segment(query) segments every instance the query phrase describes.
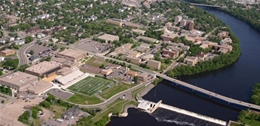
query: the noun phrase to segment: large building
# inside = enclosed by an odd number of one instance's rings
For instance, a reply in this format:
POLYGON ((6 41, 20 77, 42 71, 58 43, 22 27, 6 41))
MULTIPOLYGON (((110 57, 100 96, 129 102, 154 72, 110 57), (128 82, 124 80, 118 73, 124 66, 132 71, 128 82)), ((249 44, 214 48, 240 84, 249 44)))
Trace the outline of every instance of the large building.
POLYGON ((175 18, 175 22, 176 24, 180 22, 182 20, 182 16, 178 15, 180 16, 176 16, 175 18))
POLYGON ((184 59, 184 63, 186 63, 188 65, 193 66, 197 64, 199 60, 198 57, 194 57, 188 56, 184 59))
POLYGON ((102 35, 96 38, 98 39, 106 42, 107 43, 112 43, 112 42, 117 40, 118 42, 119 40, 119 36, 112 35, 108 34, 103 34, 105 35, 102 35))
POLYGON ((126 25, 125 26, 137 29, 141 27, 139 26, 141 25, 133 23, 129 22, 128 22, 124 24, 126 25))
POLYGON ((56 77, 55 76, 54 82, 59 84, 66 85, 70 84, 71 82, 71 84, 75 82, 76 81, 82 80, 83 79, 88 76, 90 75, 88 73, 84 73, 82 72, 78 69, 74 69, 71 73, 64 75, 65 76, 60 75, 56 77))
POLYGON ((159 70, 161 69, 161 62, 160 61, 150 60, 148 62, 147 60, 147 64, 150 68, 154 69, 159 70))
POLYGON ((118 26, 122 26, 123 23, 122 20, 118 19, 108 19, 107 18, 106 23, 111 24, 117 25, 118 26))
POLYGON ((4 77, 0 78, 0 84, 6 86, 10 86, 10 88, 11 88, 18 91, 27 91, 27 87, 28 87, 33 84, 36 84, 38 80, 38 77, 36 76, 21 72, 16 72, 12 74, 4 77))
POLYGON ((13 50, 7 49, 0 52, 1 57, 2 56, 7 56, 15 54, 15 51, 13 50))
POLYGON ((189 30, 193 30, 194 28, 194 21, 191 20, 191 22, 190 20, 186 26, 186 29, 189 30))
POLYGON ((62 58, 75 62, 77 62, 83 58, 84 58, 86 53, 82 51, 70 49, 66 49, 68 50, 65 50, 56 54, 56 57, 61 58, 62 58))
POLYGON ((52 84, 48 82, 41 80, 39 81, 35 84, 30 85, 27 90, 29 93, 33 94, 38 95, 52 87, 52 84))
POLYGON ((180 23, 181 28, 182 27, 185 27, 187 24, 187 20, 183 19, 180 23))
POLYGON ((178 35, 174 33, 166 33, 162 35, 161 36, 162 40, 165 41, 171 41, 176 37, 178 37, 178 35))
POLYGON ((61 64, 57 62, 53 61, 47 62, 49 61, 45 61, 43 62, 42 62, 36 65, 30 67, 25 70, 25 72, 36 76, 41 76, 48 77, 54 74, 59 70, 61 69, 61 64))

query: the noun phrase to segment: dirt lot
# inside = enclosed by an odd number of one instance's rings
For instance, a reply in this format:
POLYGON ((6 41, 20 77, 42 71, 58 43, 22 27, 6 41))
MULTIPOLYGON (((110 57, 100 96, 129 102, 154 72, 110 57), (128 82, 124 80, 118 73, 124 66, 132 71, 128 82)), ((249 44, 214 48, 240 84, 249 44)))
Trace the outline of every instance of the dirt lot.
POLYGON ((4 107, 0 108, 0 125, 9 126, 13 125, 14 126, 24 126, 24 124, 23 124, 17 120, 19 116, 23 113, 24 113, 23 107, 27 105, 29 105, 33 106, 38 104, 44 100, 44 99, 37 98, 35 99, 31 99, 27 102, 24 101, 26 100, 19 99, 12 104, 10 104, 4 107))

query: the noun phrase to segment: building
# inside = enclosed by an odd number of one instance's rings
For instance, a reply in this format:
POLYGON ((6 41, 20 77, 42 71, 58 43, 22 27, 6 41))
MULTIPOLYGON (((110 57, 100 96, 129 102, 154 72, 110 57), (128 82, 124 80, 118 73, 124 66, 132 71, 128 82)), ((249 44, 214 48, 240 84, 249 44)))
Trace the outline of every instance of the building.
POLYGON ((138 53, 140 52, 129 50, 126 55, 128 56, 126 57, 130 57, 137 58, 142 54, 138 53))
POLYGON ((128 22, 124 24, 125 26, 137 29, 141 27, 139 26, 141 25, 133 23, 129 22, 128 22))
POLYGON ((33 34, 38 33, 40 32, 40 28, 32 27, 34 28, 29 28, 28 31, 31 35, 33 32, 33 34))
POLYGON ((179 36, 177 35, 179 34, 171 33, 163 33, 165 34, 161 35, 162 40, 165 41, 173 41, 174 38, 179 36))
POLYGON ((147 43, 156 43, 160 42, 156 39, 148 37, 143 36, 139 36, 135 38, 139 41, 143 41, 147 43))
POLYGON ((180 16, 176 16, 175 19, 175 24, 179 23, 182 19, 182 16, 178 15, 180 16))
POLYGON ((141 59, 129 56, 125 58, 127 58, 127 60, 128 60, 132 63, 136 64, 140 64, 141 63, 141 59))
POLYGON ((15 41, 15 45, 21 45, 25 44, 25 40, 23 39, 21 40, 19 40, 15 41))
POLYGON ((37 82, 38 83, 33 84, 28 87, 27 91, 32 94, 38 95, 52 87, 52 84, 48 82, 41 80, 37 82))
POLYGON ((53 29, 55 32, 59 32, 63 30, 63 27, 61 26, 57 26, 53 29))
POLYGON ((189 64, 187 65, 193 66, 197 64, 199 60, 198 61, 198 57, 194 57, 188 56, 184 59, 184 63, 189 64))
POLYGON ((186 26, 186 29, 189 30, 193 30, 194 28, 194 21, 191 20, 191 22, 190 20, 186 26))
POLYGON ((162 56, 168 58, 174 58, 178 57, 181 50, 180 48, 180 50, 176 48, 177 49, 171 50, 173 49, 163 49, 162 52, 162 56))
POLYGON ((110 75, 113 71, 110 67, 109 69, 104 69, 101 71, 101 75, 102 74, 106 76, 110 75))
POLYGON ((133 32, 139 35, 144 35, 146 31, 144 30, 136 29, 132 29, 133 32))
POLYGON ((112 35, 108 34, 103 34, 105 35, 102 35, 96 38, 98 39, 106 42, 107 43, 112 43, 114 41, 119 41, 119 36, 112 35))
POLYGON ((111 24, 113 24, 121 27, 123 23, 122 20, 118 19, 108 19, 107 18, 106 23, 111 24))
POLYGON ((186 27, 187 23, 187 20, 183 19, 180 23, 181 28, 182 27, 186 27))
POLYGON ((126 72, 126 76, 133 77, 138 76, 138 73, 136 71, 132 71, 130 70, 126 72))
POLYGON ((6 40, 3 38, 1 38, 0 41, 0 43, 5 44, 6 40))
POLYGON ((221 31, 216 35, 220 38, 221 38, 225 37, 229 35, 229 32, 225 31, 221 31))
POLYGON ((1 57, 2 56, 9 56, 15 54, 15 51, 10 49, 6 49, 0 52, 1 57))
POLYGON ((147 64, 150 68, 154 69, 159 70, 161 69, 161 62, 160 61, 150 60, 148 62, 147 60, 147 64))
POLYGON ((81 60, 83 58, 84 58, 86 53, 82 51, 70 49, 67 49, 61 52, 59 52, 55 55, 57 56, 55 57, 62 58, 69 60, 73 62, 77 62, 81 60))
POLYGON ((148 74, 144 73, 142 73, 138 75, 138 79, 141 81, 147 81, 148 77, 148 74))
POLYGON ((170 22, 168 22, 164 25, 167 27, 172 26, 172 23, 170 22))
POLYGON ((5 59, 5 57, 1 57, 0 55, 0 62, 3 62, 5 59))
POLYGON ((90 75, 87 73, 85 73, 85 74, 78 69, 74 69, 72 72, 64 76, 60 75, 56 77, 55 78, 53 82, 56 83, 64 85, 66 85, 73 82, 73 81, 77 81, 78 79, 78 81, 85 78, 86 77, 90 75))
POLYGON ((30 67, 25 70, 26 73, 31 74, 37 76, 41 76, 48 77, 54 75, 52 74, 56 74, 57 71, 61 69, 61 64, 57 62, 53 61, 47 62, 49 61, 46 61, 42 62, 36 65, 30 67))
POLYGON ((147 61, 154 58, 154 55, 152 54, 148 54, 143 56, 142 55, 142 60, 147 61))
POLYGON ((45 35, 48 36, 46 35, 51 35, 52 33, 52 31, 50 30, 46 30, 41 33, 45 35))
POLYGON ((56 72, 59 76, 60 75, 64 76, 70 74, 72 71, 72 69, 68 67, 65 67, 61 69, 56 72))
POLYGON ((28 87, 33 84, 37 83, 38 79, 38 77, 36 76, 21 72, 17 71, 19 72, 16 72, 10 75, 0 78, 0 84, 6 86, 10 86, 10 88, 11 88, 18 91, 27 91, 27 87, 28 87))

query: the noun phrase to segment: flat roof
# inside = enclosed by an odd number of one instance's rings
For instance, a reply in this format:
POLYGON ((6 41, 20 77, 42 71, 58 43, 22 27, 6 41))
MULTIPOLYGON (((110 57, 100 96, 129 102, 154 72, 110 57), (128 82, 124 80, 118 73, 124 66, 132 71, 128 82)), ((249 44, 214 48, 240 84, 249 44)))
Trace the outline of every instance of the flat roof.
POLYGON ((40 81, 33 85, 30 85, 28 88, 29 91, 32 91, 38 94, 39 93, 43 92, 43 91, 48 89, 48 88, 52 87, 52 84, 48 82, 41 80, 40 81))
POLYGON ((11 51, 13 52, 15 50, 8 49, 6 49, 0 52, 2 52, 7 53, 11 51))
POLYGON ((36 65, 30 67, 25 70, 28 71, 29 71, 37 73, 44 73, 56 68, 60 67, 61 64, 57 62, 53 61, 47 62, 49 61, 46 61, 42 62, 36 65))
POLYGON ((24 73, 19 71, 17 72, 16 72, 10 75, 0 78, 0 82, 1 81, 13 84, 13 85, 22 86, 26 85, 31 81, 35 79, 38 79, 38 77, 30 74, 24 73))
POLYGON ((58 54, 67 56, 72 57, 76 57, 74 58, 79 57, 82 55, 85 55, 85 52, 78 50, 68 49, 66 50, 65 50, 61 52, 58 53, 58 54))
POLYGON ((117 36, 109 34, 105 34, 97 37, 99 38, 97 39, 105 40, 114 41, 115 40, 119 40, 119 36, 117 36))
POLYGON ((71 81, 83 75, 85 73, 82 72, 78 69, 74 69, 72 72, 64 76, 58 76, 54 79, 56 80, 63 84, 66 84, 71 81))
POLYGON ((165 34, 161 35, 161 37, 174 38, 178 36, 177 34, 173 33, 163 33, 165 34))

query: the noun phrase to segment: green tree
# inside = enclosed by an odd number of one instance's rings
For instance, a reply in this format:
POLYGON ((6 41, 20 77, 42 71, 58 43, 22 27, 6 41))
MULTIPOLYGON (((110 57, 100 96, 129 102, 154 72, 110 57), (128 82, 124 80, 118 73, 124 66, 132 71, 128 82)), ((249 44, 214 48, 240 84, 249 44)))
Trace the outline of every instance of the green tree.
POLYGON ((29 54, 33 55, 34 54, 34 50, 30 50, 29 54))
POLYGON ((25 39, 25 43, 29 43, 33 41, 35 39, 31 36, 27 36, 25 39))
POLYGON ((137 83, 139 79, 139 77, 138 76, 134 76, 133 80, 134 80, 135 83, 137 83))

